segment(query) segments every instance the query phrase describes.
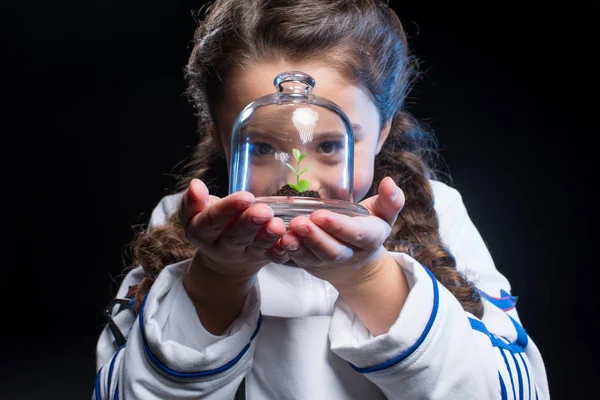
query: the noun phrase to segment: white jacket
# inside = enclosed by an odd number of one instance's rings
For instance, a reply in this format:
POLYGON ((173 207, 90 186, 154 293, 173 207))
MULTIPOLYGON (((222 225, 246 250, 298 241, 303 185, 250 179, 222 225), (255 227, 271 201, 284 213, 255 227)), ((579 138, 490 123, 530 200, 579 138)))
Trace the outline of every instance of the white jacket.
MULTIPOLYGON (((387 334, 373 337, 332 286, 296 267, 270 264, 262 269, 239 317, 222 336, 214 336, 204 329, 182 284, 183 273, 190 260, 167 266, 160 274, 149 293, 138 317, 129 308, 112 314, 128 342, 119 349, 110 330, 104 327, 97 344, 97 377, 92 399, 233 399, 240 386, 248 400, 267 399, 334 400, 339 399, 550 399, 545 367, 540 353, 521 325, 507 279, 497 271, 484 242, 469 217, 459 192, 443 183, 432 181, 442 238, 456 259, 459 270, 475 281, 484 298, 485 315, 481 320, 464 311, 458 301, 435 278, 430 271, 406 254, 393 254, 409 281, 410 293, 397 320, 387 334)), ((164 197, 152 212, 149 229, 162 223, 179 206, 180 193, 164 197)), ((127 274, 116 296, 122 298, 143 276, 139 266, 127 274)))

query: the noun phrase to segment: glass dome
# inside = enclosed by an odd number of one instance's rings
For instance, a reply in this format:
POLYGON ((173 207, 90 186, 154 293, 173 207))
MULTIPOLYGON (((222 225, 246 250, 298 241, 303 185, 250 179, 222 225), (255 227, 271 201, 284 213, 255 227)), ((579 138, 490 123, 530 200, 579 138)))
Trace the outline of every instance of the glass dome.
POLYGON ((245 107, 235 121, 232 132, 229 193, 248 191, 254 194, 257 202, 268 204, 287 225, 292 218, 301 215, 308 215, 319 209, 327 209, 350 216, 368 215, 368 209, 354 203, 353 183, 354 151, 354 138, 351 123, 339 106, 327 99, 311 94, 316 81, 307 74, 297 71, 287 71, 274 78, 275 93, 257 99, 245 107))

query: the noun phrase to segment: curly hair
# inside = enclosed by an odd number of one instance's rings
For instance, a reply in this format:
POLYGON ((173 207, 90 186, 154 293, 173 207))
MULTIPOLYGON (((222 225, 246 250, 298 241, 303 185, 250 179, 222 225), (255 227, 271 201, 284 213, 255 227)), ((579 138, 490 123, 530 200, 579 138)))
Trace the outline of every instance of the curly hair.
MULTIPOLYGON (((386 249, 407 253, 429 269, 435 276, 458 300, 464 309, 479 317, 483 315, 482 301, 473 284, 457 270, 455 258, 441 240, 430 180, 439 180, 444 174, 435 136, 406 111, 407 92, 418 75, 416 58, 408 51, 406 35, 398 16, 383 0, 217 0, 206 9, 205 18, 201 19, 194 35, 194 46, 185 71, 188 87, 187 92, 197 111, 200 141, 184 167, 185 172, 180 176, 173 190, 184 190, 193 177, 204 181, 212 194, 222 197, 227 195, 228 183, 227 165, 222 151, 213 142, 208 131, 210 124, 215 124, 216 106, 223 97, 223 84, 232 70, 253 63, 277 58, 289 61, 318 60, 335 69, 351 82, 368 90, 379 113, 381 126, 391 119, 391 129, 385 144, 375 160, 375 174, 368 196, 376 194, 379 183, 386 176, 390 176, 405 193, 406 202, 385 244, 386 249)), ((153 278, 167 265, 192 257, 195 249, 187 240, 175 212, 165 224, 135 237, 131 244, 134 258, 130 268, 142 265, 147 274, 137 290, 136 311, 153 282, 153 278)))

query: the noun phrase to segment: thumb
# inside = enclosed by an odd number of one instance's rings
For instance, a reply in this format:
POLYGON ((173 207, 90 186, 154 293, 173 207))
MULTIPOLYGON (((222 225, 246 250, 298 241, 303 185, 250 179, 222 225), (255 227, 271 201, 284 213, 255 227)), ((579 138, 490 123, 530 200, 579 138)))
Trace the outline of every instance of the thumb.
POLYGON ((367 199, 360 203, 368 209, 372 215, 376 216, 384 220, 391 226, 395 223, 399 213, 403 207, 405 202, 405 197, 403 191, 397 186, 392 178, 386 177, 379 183, 378 194, 367 199))
POLYGON ((179 210, 179 218, 184 228, 187 226, 191 218, 206 209, 209 204, 209 192, 207 186, 200 180, 195 178, 190 181, 188 188, 184 191, 179 210))

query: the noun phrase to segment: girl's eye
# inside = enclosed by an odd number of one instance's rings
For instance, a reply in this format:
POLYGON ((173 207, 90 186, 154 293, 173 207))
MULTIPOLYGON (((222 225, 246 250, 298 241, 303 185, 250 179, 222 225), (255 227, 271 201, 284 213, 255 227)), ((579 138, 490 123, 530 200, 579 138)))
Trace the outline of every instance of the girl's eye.
POLYGON ((273 154, 274 152, 273 146, 269 144, 265 143, 254 143, 252 146, 252 152, 257 155, 264 156, 264 155, 273 154))
POLYGON ((335 141, 331 140, 333 141, 325 141, 319 144, 317 151, 317 152, 327 154, 331 154, 336 153, 341 150, 343 144, 339 141, 335 141))

